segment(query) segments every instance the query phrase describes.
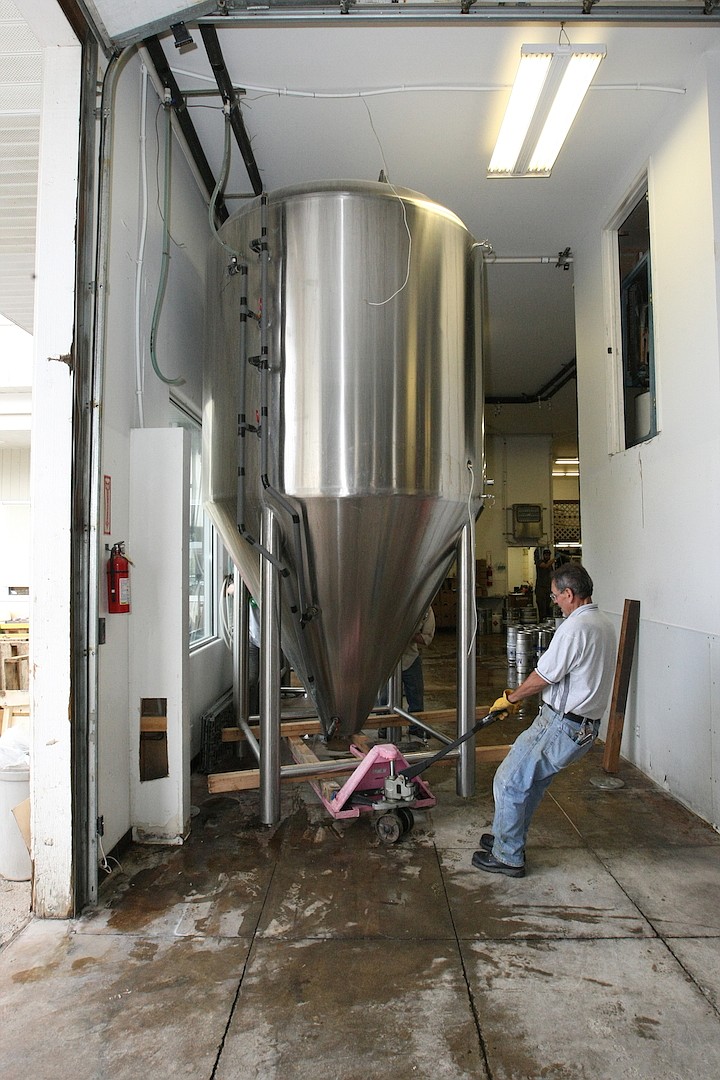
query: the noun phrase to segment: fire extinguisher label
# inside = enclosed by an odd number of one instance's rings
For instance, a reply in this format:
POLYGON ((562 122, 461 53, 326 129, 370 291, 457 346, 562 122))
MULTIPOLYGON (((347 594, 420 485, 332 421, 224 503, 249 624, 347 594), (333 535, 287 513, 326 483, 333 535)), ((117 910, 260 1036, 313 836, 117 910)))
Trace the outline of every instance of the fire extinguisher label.
POLYGON ((120 578, 119 585, 119 603, 122 605, 129 605, 130 601, 130 583, 129 578, 125 577, 126 578, 120 578))

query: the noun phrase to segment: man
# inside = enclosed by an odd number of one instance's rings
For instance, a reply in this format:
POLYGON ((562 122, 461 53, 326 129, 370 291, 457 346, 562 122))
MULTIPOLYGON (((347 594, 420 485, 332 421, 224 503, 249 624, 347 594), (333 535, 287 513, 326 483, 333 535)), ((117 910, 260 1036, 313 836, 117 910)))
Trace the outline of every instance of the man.
POLYGON ((535 598, 539 621, 544 621, 550 613, 551 609, 550 595, 551 589, 551 576, 553 565, 553 559, 550 549, 544 548, 541 554, 536 548, 536 575, 535 598))
MULTIPOLYGON (((420 624, 403 654, 401 660, 403 689, 407 703, 408 711, 412 713, 422 712, 424 708, 424 682, 422 662, 422 657, 419 646, 428 647, 433 639, 435 631, 435 616, 431 606, 424 613, 420 624)), ((410 737, 426 738, 426 732, 414 725, 410 725, 408 731, 410 737)))
MULTIPOLYGON (((433 610, 430 606, 424 613, 421 620, 401 657, 402 685, 408 711, 413 714, 424 711, 424 678, 420 646, 428 647, 434 638, 436 623, 433 610)), ((426 739, 427 735, 423 730, 415 725, 410 725, 408 731, 409 737, 426 739)), ((387 690, 378 696, 378 705, 387 705, 387 690)), ((379 728, 378 732, 379 738, 386 738, 387 728, 379 728)))
POLYGON ((575 563, 568 563, 552 572, 551 598, 560 608, 564 617, 536 668, 517 689, 507 691, 493 704, 491 712, 517 712, 521 700, 540 692, 542 705, 531 727, 520 734, 496 773, 493 785, 495 810, 492 833, 481 835, 481 850, 474 853, 472 863, 477 869, 522 878, 525 873, 525 844, 531 818, 553 777, 562 769, 583 757, 592 747, 612 689, 616 652, 615 635, 611 624, 592 601, 593 582, 585 568, 575 563))

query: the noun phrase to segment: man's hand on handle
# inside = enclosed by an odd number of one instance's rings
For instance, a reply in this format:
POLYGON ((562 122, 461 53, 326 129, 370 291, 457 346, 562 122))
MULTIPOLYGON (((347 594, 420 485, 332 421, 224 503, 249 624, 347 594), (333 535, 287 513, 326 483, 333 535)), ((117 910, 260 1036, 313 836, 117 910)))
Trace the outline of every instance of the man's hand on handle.
POLYGON ((490 712, 493 713, 502 713, 506 716, 516 713, 519 709, 519 703, 513 703, 509 701, 508 695, 514 692, 510 689, 506 689, 501 697, 496 700, 492 706, 490 712))

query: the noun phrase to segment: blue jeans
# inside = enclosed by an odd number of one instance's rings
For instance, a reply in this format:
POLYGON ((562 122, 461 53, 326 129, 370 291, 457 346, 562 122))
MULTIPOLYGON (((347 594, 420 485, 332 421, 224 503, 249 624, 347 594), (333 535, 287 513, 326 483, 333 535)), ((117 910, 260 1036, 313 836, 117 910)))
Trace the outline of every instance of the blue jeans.
POLYGON ((495 838, 493 852, 495 858, 509 865, 521 867, 524 863, 524 849, 531 819, 553 777, 560 771, 585 756, 591 748, 597 735, 600 721, 592 721, 585 724, 573 722, 544 703, 532 725, 519 735, 508 754, 498 768, 493 783, 495 811, 492 829, 495 838))
POLYGON ((419 654, 411 665, 402 672, 402 681, 403 689, 407 702, 408 711, 414 713, 424 711, 424 685, 422 659, 419 654))

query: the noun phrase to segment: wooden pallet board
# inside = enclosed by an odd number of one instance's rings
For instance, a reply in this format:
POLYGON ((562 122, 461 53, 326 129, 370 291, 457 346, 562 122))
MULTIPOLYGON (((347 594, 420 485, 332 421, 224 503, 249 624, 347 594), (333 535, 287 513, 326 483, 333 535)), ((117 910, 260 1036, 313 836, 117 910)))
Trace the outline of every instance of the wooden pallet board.
MULTIPOLYGON (((260 771, 256 769, 244 770, 212 774, 208 775, 208 791, 212 794, 234 791, 257 790, 260 786, 260 771)), ((496 763, 502 761, 510 749, 509 745, 475 747, 476 763, 496 763)), ((317 773, 303 776, 281 776, 281 783, 302 783, 327 779, 329 774, 323 770, 320 761, 317 773)), ((349 774, 357 767, 358 759, 350 758, 332 761, 333 776, 349 774)), ((410 764, 429 756, 428 752, 402 754, 410 764)), ((454 757, 446 757, 433 765, 433 769, 446 764, 455 764, 458 759, 454 757)))
POLYGON ((624 608, 613 689, 612 693, 608 729, 605 744, 602 766, 606 773, 612 774, 618 772, 620 752, 631 672, 638 632, 640 612, 640 601, 625 599, 624 608))

